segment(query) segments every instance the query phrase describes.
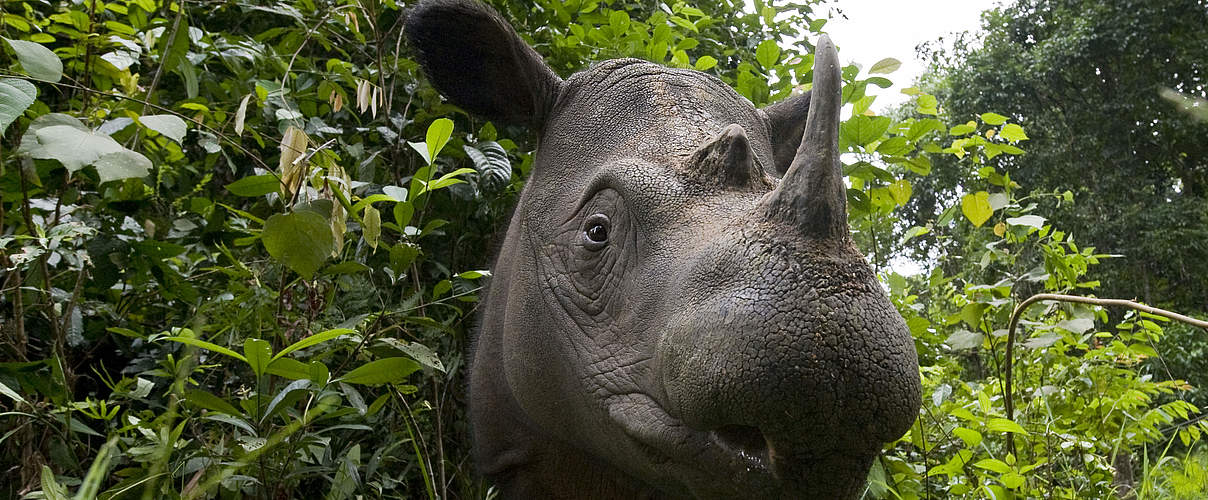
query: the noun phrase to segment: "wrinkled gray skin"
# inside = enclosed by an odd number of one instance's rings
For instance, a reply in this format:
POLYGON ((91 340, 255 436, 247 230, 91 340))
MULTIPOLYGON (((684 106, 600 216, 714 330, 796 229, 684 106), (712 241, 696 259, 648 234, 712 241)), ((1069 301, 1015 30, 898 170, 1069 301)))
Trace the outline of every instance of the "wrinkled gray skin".
POLYGON ((900 437, 914 420, 920 404, 920 381, 912 338, 848 234, 845 191, 837 153, 840 82, 836 51, 825 36, 818 44, 813 93, 759 110, 713 76, 629 59, 603 62, 564 81, 557 77, 494 11, 475 2, 440 0, 420 4, 408 16, 406 31, 430 79, 446 97, 468 111, 494 120, 528 124, 540 133, 536 159, 495 266, 470 371, 470 408, 476 459, 481 471, 498 483, 506 498, 854 498, 862 490, 870 464, 885 442, 900 437))

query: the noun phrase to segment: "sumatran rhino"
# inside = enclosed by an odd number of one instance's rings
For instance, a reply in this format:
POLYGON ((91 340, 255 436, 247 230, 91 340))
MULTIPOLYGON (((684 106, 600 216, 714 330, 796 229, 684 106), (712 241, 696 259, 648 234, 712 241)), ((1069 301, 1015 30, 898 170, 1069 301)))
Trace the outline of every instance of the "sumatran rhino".
POLYGON ((837 149, 841 86, 836 50, 825 36, 817 45, 813 92, 759 110, 712 75, 629 59, 605 61, 563 80, 490 8, 472 1, 437 0, 415 6, 406 21, 406 32, 429 79, 449 100, 472 114, 503 122, 529 124, 539 135, 535 162, 495 264, 470 367, 470 415, 477 466, 510 498, 853 498, 862 490, 870 464, 884 444, 907 432, 920 407, 920 382, 915 349, 909 332, 848 233, 845 189, 837 149))

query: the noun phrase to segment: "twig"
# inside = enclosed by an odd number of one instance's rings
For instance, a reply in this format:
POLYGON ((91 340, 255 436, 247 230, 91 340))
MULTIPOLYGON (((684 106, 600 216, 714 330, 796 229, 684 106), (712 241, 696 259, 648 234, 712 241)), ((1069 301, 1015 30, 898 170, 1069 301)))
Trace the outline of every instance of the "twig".
MULTIPOLYGON (((1005 382, 1004 405, 1007 420, 1013 420, 1014 415, 1013 392, 1013 348, 1015 341, 1015 332, 1020 318, 1025 309, 1034 303, 1044 300, 1078 303, 1105 306, 1125 307, 1200 327, 1208 332, 1208 321, 1199 320, 1181 314, 1123 299, 1106 299, 1060 294, 1037 294, 1028 298, 1018 305, 1012 313, 1009 325, 1005 354, 1005 382)), ((1015 450, 1013 433, 1007 433, 1006 437, 1008 450, 1014 454, 1015 450)))

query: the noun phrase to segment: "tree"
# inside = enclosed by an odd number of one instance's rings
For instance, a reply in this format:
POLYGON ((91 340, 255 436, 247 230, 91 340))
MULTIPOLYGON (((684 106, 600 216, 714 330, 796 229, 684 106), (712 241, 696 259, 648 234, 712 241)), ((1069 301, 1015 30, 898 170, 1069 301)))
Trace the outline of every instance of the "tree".
MULTIPOLYGON (((1040 192, 1074 191, 1072 209, 1050 212, 1056 225, 1069 229, 1078 242, 1122 257, 1107 260, 1101 268, 1102 295, 1131 297, 1184 310, 1208 310, 1208 124, 1197 122, 1159 95, 1164 88, 1203 98, 1208 90, 1208 4, 1202 0, 1164 0, 1158 1, 1022 0, 983 13, 983 32, 958 38, 952 49, 930 48, 934 66, 923 87, 940 97, 950 123, 959 125, 988 109, 1020 120, 1029 133, 1027 155, 1001 157, 999 165, 1014 181, 1040 192)), ((957 184, 976 177, 946 160, 928 180, 932 187, 915 199, 912 214, 930 214, 955 200, 957 184)))

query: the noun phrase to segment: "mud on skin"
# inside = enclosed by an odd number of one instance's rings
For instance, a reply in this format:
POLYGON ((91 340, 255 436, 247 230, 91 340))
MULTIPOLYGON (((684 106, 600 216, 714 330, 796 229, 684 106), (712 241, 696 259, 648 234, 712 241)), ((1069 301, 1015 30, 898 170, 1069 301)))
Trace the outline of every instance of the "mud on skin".
POLYGON ((847 232, 846 195, 837 150, 841 84, 835 48, 825 36, 817 44, 813 91, 759 110, 711 75, 633 60, 610 60, 563 80, 490 8, 472 1, 436 0, 421 3, 410 11, 405 31, 429 79, 452 103, 487 119, 530 126, 540 135, 535 161, 496 262, 470 369, 470 411, 477 469, 498 484, 505 498, 856 498, 883 443, 899 438, 914 420, 920 404, 920 384, 913 340, 847 232))

